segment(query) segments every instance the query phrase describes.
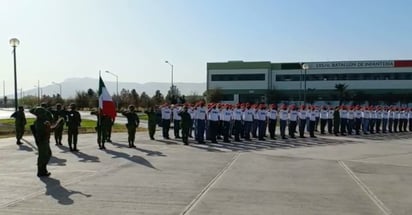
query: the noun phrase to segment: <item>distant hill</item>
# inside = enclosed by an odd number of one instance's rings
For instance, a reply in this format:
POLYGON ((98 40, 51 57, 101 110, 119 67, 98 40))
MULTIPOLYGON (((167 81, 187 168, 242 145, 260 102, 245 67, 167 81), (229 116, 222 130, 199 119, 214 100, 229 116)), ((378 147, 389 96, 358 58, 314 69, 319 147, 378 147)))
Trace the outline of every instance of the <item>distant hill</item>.
MULTIPOLYGON (((77 90, 78 91, 86 91, 90 88, 96 91, 98 90, 98 79, 88 78, 70 78, 59 84, 62 84, 62 94, 63 98, 74 97, 77 90)), ((166 95, 169 89, 170 89, 171 83, 154 82, 150 82, 142 84, 141 83, 125 82, 119 82, 119 93, 122 89, 126 89, 130 90, 135 89, 140 95, 143 91, 150 96, 154 95, 156 90, 160 90, 163 95, 166 95)), ((182 94, 187 95, 191 95, 195 93, 199 95, 203 94, 206 89, 206 83, 178 83, 174 83, 182 94)), ((50 84, 52 85, 42 86, 41 90, 41 94, 51 95, 59 93, 59 85, 50 84)), ((105 84, 108 89, 110 94, 116 93, 116 82, 105 80, 105 84)), ((24 95, 37 95, 37 87, 23 92, 24 95)))

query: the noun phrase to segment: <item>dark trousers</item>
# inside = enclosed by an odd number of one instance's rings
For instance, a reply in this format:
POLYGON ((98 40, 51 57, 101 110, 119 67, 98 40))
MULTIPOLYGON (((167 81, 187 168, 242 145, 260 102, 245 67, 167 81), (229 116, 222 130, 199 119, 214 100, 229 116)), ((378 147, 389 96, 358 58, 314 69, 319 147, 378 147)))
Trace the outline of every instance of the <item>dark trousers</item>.
POLYGON ((345 118, 341 118, 340 120, 340 124, 341 132, 340 132, 342 135, 346 133, 347 121, 347 119, 345 118))
POLYGON ((285 120, 280 120, 280 133, 282 138, 286 138, 285 136, 285 132, 287 121, 285 120))
POLYGON ((54 135, 56 144, 61 144, 63 131, 63 125, 58 125, 54 130, 54 135))
POLYGON ((78 135, 78 128, 69 128, 68 131, 68 141, 69 147, 72 151, 72 149, 76 150, 77 149, 78 135), (73 145, 73 149, 72 147, 73 145))
POLYGON ((241 122, 240 120, 235 120, 234 124, 234 128, 233 129, 235 141, 240 141, 241 125, 242 127, 241 122))
POLYGON ((48 162, 49 162, 52 155, 52 154, 49 143, 48 141, 39 141, 38 148, 38 158, 37 160, 38 170, 37 174, 39 175, 43 175, 47 173, 48 172, 47 167, 48 162))
POLYGON ((213 142, 217 142, 216 138, 217 136, 217 131, 219 124, 219 122, 217 121, 211 121, 210 119, 209 124, 209 137, 212 143, 213 142))
POLYGON ((370 133, 368 132, 369 126, 369 119, 367 118, 363 118, 362 124, 362 128, 364 133, 366 134, 370 133))
POLYGON ((310 120, 309 123, 309 127, 308 125, 310 137, 314 137, 315 136, 314 133, 315 129, 316 121, 314 121, 310 120))
POLYGON ((382 119, 382 132, 385 133, 387 132, 387 128, 388 120, 386 117, 386 119, 382 119))
POLYGON ((315 123, 314 130, 317 131, 318 131, 318 127, 320 119, 320 117, 316 117, 315 119, 315 123))
POLYGON ((253 138, 257 138, 258 123, 258 120, 255 119, 253 122, 252 126, 252 130, 251 133, 252 131, 252 136, 253 138))
POLYGON ((266 133, 266 121, 264 120, 259 120, 258 123, 258 136, 259 140, 263 140, 266 133))
POLYGON ((138 128, 134 125, 127 125, 128 135, 128 139, 129 147, 132 146, 134 146, 135 138, 136 128, 138 128))
POLYGON ((388 130, 391 134, 393 131, 393 120, 394 122, 393 118, 389 118, 388 123, 388 130))
POLYGON ((205 120, 197 119, 196 122, 197 125, 196 130, 196 138, 198 142, 203 142, 204 140, 205 124, 205 120))
POLYGON ((359 135, 360 133, 361 126, 362 120, 362 118, 355 118, 355 128, 354 126, 356 134, 359 135))
POLYGON ((250 136, 252 124, 252 121, 245 121, 244 124, 244 137, 246 140, 250 140, 250 136))
POLYGON ((375 124, 376 120, 374 119, 370 119, 369 124, 369 130, 372 135, 375 131, 375 124))
POLYGON ((16 125, 15 129, 17 142, 21 142, 20 141, 22 138, 24 134, 24 125, 22 126, 16 125))
POLYGON ((151 122, 153 123, 148 123, 148 127, 149 137, 152 139, 154 139, 154 135, 156 130, 156 123, 155 123, 151 122))
POLYGON ((304 132, 306 124, 306 119, 300 119, 299 122, 299 133, 300 137, 304 137, 304 132))
POLYGON ((182 140, 184 144, 188 144, 188 140, 190 129, 192 127, 186 126, 182 126, 182 140))
POLYGON ((327 123, 328 131, 329 134, 332 134, 333 122, 333 120, 331 119, 327 119, 327 123))
POLYGON ((289 136, 293 138, 295 137, 296 127, 297 125, 297 121, 289 121, 289 126, 288 124, 289 132, 289 136))
POLYGON ((379 133, 380 133, 381 129, 381 125, 382 119, 376 119, 375 124, 376 122, 376 124, 375 128, 376 126, 376 132, 379 133))
POLYGON ((269 125, 268 123, 270 138, 273 139, 275 138, 276 124, 277 120, 275 119, 269 119, 269 125))
POLYGON ((398 132, 398 126, 399 120, 398 119, 394 119, 393 122, 393 130, 395 133, 398 132))
POLYGON ((320 128, 321 134, 325 134, 325 128, 327 121, 327 119, 320 119, 320 128))
POLYGON ((412 131, 412 118, 410 118, 409 121, 409 131, 412 131))
POLYGON ((230 126, 230 121, 224 121, 222 122, 223 128, 222 130, 224 142, 229 142, 229 132, 230 128, 231 124, 230 126))
POLYGON ((162 119, 162 134, 164 138, 169 138, 170 121, 171 120, 166 119, 162 119))
POLYGON ((404 120, 403 119, 399 119, 399 132, 403 132, 403 126, 404 120))
POLYGON ((349 136, 350 134, 351 136, 352 132, 354 125, 354 119, 348 119, 347 122, 347 129, 349 136))
POLYGON ((174 137, 176 138, 180 138, 179 132, 180 130, 180 120, 176 120, 172 121, 174 122, 174 137))

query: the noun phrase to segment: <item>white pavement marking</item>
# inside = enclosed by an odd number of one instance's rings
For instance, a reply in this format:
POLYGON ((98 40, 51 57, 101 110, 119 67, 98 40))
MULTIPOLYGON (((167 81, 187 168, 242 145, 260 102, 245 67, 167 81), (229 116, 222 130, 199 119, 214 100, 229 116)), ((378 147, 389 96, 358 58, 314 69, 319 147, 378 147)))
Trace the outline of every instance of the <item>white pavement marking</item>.
POLYGON ((367 195, 377 206, 382 212, 385 215, 389 215, 393 214, 391 212, 379 198, 369 189, 367 185, 362 182, 348 166, 342 161, 338 161, 339 164, 349 175, 358 185, 367 195))
POLYGON ((190 202, 188 206, 187 205, 181 214, 182 215, 189 214, 190 212, 196 205, 200 200, 211 188, 223 175, 229 168, 233 165, 240 155, 240 153, 237 153, 227 165, 210 181, 195 198, 190 202))

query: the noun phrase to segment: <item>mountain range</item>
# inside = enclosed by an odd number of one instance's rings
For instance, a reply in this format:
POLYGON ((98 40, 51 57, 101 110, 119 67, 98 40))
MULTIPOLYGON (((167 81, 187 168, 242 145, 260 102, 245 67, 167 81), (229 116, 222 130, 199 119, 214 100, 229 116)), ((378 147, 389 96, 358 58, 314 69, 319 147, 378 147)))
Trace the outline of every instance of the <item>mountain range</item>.
MULTIPOLYGON (((89 78, 71 78, 67 79, 60 83, 41 86, 40 91, 40 95, 49 95, 58 94, 60 90, 59 84, 61 84, 62 96, 64 98, 75 97, 77 91, 86 91, 89 89, 98 90, 98 79, 89 78)), ((118 85, 119 94, 122 89, 130 90, 135 89, 140 95, 143 91, 150 96, 155 94, 156 90, 160 90, 160 92, 165 96, 170 88, 171 83, 155 82, 142 83, 126 82, 119 82, 118 85)), ((194 95, 192 94, 202 95, 206 89, 206 83, 180 83, 178 82, 173 84, 175 85, 182 95, 194 95)), ((105 85, 108 90, 110 94, 116 94, 116 82, 110 81, 105 80, 105 85)), ((38 91, 37 87, 32 89, 23 91, 24 92, 19 92, 19 96, 33 95, 37 96, 38 91)))

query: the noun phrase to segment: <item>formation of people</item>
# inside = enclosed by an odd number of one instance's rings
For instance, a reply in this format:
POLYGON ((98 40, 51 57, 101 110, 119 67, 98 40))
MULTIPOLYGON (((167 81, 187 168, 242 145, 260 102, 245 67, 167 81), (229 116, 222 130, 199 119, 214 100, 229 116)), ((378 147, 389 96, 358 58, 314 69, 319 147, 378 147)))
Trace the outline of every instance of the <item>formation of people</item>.
MULTIPOLYGON (((169 131, 172 124, 174 138, 181 139, 185 145, 189 145, 189 138, 193 138, 200 144, 206 144, 205 139, 216 144, 218 139, 223 139, 223 143, 238 142, 243 140, 250 141, 254 138, 262 142, 268 138, 275 140, 278 136, 282 139, 293 138, 306 138, 305 134, 312 138, 316 138, 315 132, 323 135, 327 133, 337 135, 366 135, 378 133, 412 132, 412 109, 394 106, 328 106, 282 105, 278 108, 276 104, 251 104, 247 103, 234 105, 226 104, 206 104, 202 101, 196 104, 172 105, 166 103, 158 108, 152 107, 145 111, 148 117, 148 130, 150 139, 155 140, 156 125, 162 126, 162 135, 164 139, 170 139, 169 131), (280 134, 276 134, 278 126, 280 134)), ((50 137, 53 131, 56 145, 62 145, 62 139, 65 124, 67 127, 67 141, 70 151, 79 152, 77 145, 81 118, 75 104, 70 104, 68 109, 57 103, 54 108, 48 108, 44 103, 39 106, 29 111, 37 117, 30 127, 38 149, 38 177, 51 175, 47 170, 47 164, 51 158, 50 137)), ((96 127, 98 149, 106 150, 105 143, 111 141, 112 127, 115 119, 105 115, 102 111, 94 111, 90 113, 97 116, 96 127)), ((140 122, 135 106, 130 105, 126 111, 120 111, 122 115, 126 117, 127 121, 126 125, 128 137, 128 144, 131 149, 135 147, 135 134, 140 122)), ((15 118, 16 138, 16 144, 20 145, 24 132, 24 128, 27 123, 23 106, 10 116, 15 118)))
POLYGON ((393 106, 325 106, 302 105, 300 106, 283 104, 278 108, 276 104, 251 104, 247 103, 234 105, 226 104, 209 104, 206 106, 202 101, 194 105, 187 104, 183 105, 169 105, 167 103, 160 107, 161 119, 162 135, 164 139, 169 139, 169 133, 170 125, 173 124, 173 129, 174 137, 178 139, 182 138, 184 143, 188 144, 187 137, 191 137, 194 132, 194 139, 201 144, 205 143, 205 139, 209 140, 213 143, 217 143, 217 139, 223 139, 223 142, 228 143, 232 140, 239 143, 242 139, 250 141, 252 137, 263 141, 268 137, 275 141, 277 128, 279 127, 279 137, 282 139, 293 138, 305 138, 307 132, 311 138, 316 138, 315 131, 322 135, 327 133, 337 135, 365 135, 377 133, 392 133, 412 131, 412 110, 408 108, 393 106))

